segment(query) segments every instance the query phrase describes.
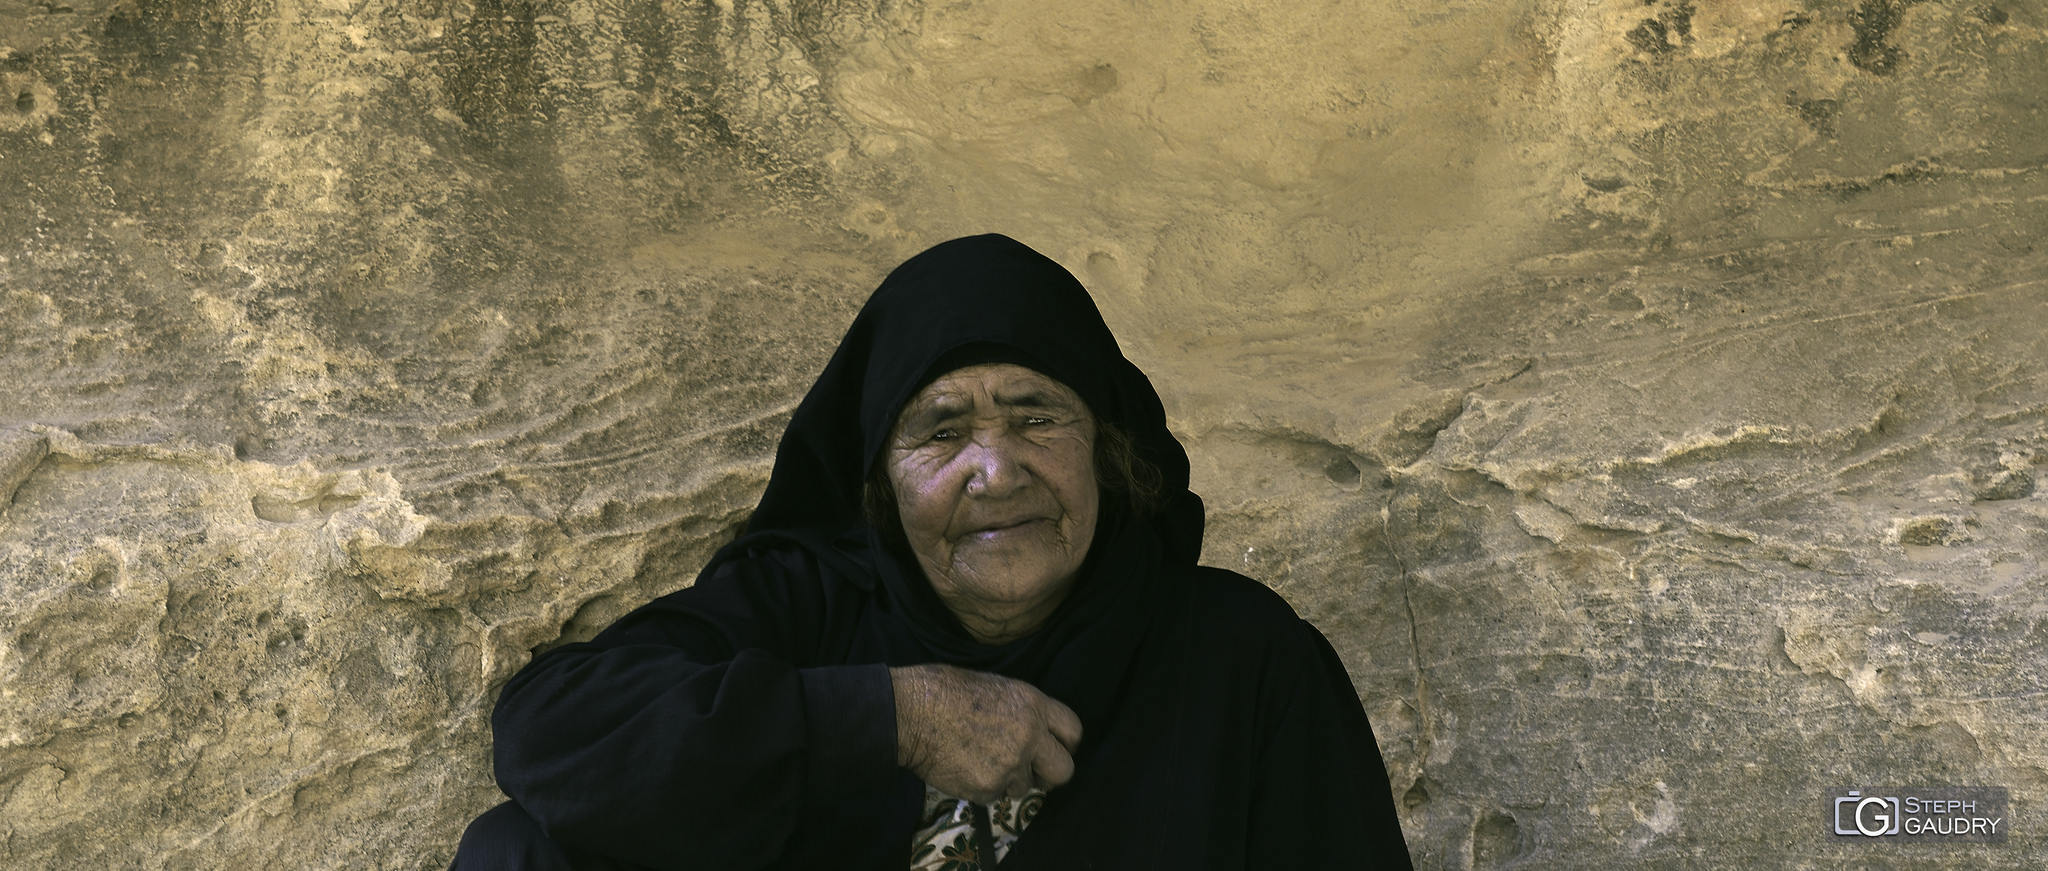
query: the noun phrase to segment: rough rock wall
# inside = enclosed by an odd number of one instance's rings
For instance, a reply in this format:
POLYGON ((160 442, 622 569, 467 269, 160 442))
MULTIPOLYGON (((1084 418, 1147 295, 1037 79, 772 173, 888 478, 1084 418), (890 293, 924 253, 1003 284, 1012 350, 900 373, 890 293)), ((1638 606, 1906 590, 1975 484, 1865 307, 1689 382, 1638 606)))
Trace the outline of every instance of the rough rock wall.
POLYGON ((389 3, 382 0, 0 0, 0 866, 11 868, 432 868, 444 865, 463 822, 492 803, 486 716, 495 688, 538 647, 589 634, 629 607, 682 584, 751 507, 781 425, 869 287, 901 257, 954 234, 1006 231, 1063 260, 1092 287, 1129 351, 1161 386, 1212 510, 1207 559, 1269 581, 1333 638, 1372 714, 1422 867, 2038 867, 2047 860, 2048 674, 2048 376, 2048 7, 1996 0, 1542 0, 1253 3, 570 0, 389 3), (1920 850, 1823 839, 1826 786, 1980 784, 2010 787, 2016 828, 2008 845, 1920 850))

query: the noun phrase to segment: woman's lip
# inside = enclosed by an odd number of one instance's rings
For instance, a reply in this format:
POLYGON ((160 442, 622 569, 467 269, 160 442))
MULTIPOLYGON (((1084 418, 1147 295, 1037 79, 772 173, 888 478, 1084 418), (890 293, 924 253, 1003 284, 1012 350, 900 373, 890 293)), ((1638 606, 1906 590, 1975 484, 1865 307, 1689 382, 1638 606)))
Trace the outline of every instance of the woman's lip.
POLYGON ((1030 517, 984 526, 976 529, 968 534, 978 536, 999 533, 1015 529, 1044 520, 1044 518, 1030 517))

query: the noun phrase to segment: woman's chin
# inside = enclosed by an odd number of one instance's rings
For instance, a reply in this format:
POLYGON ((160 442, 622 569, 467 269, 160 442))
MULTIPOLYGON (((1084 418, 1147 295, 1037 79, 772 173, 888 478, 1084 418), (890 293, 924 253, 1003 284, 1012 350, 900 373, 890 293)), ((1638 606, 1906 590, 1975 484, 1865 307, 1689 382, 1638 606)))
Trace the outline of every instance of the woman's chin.
POLYGON ((1046 553, 1040 548, 990 548, 967 554, 957 554, 950 580, 960 594, 979 601, 1029 607, 1062 590, 1070 583, 1078 567, 1078 560, 1070 564, 1063 553, 1046 553))

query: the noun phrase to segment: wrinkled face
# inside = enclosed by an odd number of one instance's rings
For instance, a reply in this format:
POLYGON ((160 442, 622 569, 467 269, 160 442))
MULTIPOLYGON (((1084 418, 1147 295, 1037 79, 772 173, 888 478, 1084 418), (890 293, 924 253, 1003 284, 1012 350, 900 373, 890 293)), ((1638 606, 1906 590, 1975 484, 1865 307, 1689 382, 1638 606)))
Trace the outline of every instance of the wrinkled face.
POLYGON ((1028 635, 1063 599, 1087 554, 1096 525, 1099 497, 1093 465, 1094 420, 1085 403, 1068 386, 1028 368, 1011 364, 986 364, 954 370, 928 385, 905 405, 889 441, 886 460, 905 536, 935 590, 967 627, 986 642, 1028 635))

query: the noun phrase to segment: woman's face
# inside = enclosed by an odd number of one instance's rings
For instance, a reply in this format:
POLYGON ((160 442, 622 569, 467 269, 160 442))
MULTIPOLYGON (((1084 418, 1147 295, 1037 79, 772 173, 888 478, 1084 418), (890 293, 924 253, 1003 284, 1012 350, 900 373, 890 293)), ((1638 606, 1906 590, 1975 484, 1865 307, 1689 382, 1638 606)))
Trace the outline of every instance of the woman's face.
POLYGON ((1062 601, 1086 556, 1096 524, 1099 498, 1093 465, 1094 420, 1085 403, 1068 386, 1028 368, 1011 364, 985 364, 954 370, 925 387, 906 404, 891 435, 886 458, 905 537, 938 595, 975 636, 993 644, 1030 634, 1062 601))

